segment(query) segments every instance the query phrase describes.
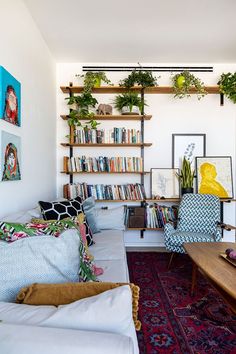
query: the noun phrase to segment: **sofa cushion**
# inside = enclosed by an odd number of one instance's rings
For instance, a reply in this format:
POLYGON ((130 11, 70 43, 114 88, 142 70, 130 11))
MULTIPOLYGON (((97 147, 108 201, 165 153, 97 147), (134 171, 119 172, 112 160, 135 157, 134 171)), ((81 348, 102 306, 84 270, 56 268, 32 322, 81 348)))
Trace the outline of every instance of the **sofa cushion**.
MULTIPOLYGON (((51 202, 49 202, 39 201, 39 203, 44 220, 62 220, 69 217, 77 217, 79 214, 84 213, 83 209, 82 200, 79 196, 74 199, 68 200, 62 200, 51 202)), ((86 235, 88 247, 89 246, 93 244, 93 237, 92 232, 87 221, 85 216, 84 220, 84 224, 86 229, 86 235)))
POLYGON ((89 225, 91 229, 93 234, 100 232, 100 228, 99 230, 96 214, 95 205, 95 198, 93 197, 89 197, 83 201, 83 209, 87 219, 89 225))
POLYGON ((97 224, 99 229, 103 230, 108 229, 125 230, 125 224, 124 226, 125 218, 125 210, 123 205, 119 207, 108 209, 110 208, 106 209, 100 208, 102 209, 96 209, 97 224))
POLYGON ((132 314, 132 293, 129 285, 125 285, 104 292, 97 295, 82 299, 66 305, 61 305, 57 307, 51 306, 38 306, 19 304, 9 304, 9 312, 7 306, 0 304, 0 317, 3 323, 8 323, 34 325, 48 327, 74 329, 94 331, 109 332, 129 336, 133 341, 135 351, 133 352, 138 353, 138 347, 136 334, 132 314))
POLYGON ((25 211, 15 213, 10 215, 3 218, 5 222, 23 223, 27 223, 31 221, 32 218, 42 218, 42 214, 40 209, 41 208, 37 207, 36 208, 25 211))
POLYGON ((14 354, 63 354, 67 353, 72 354, 84 353, 89 354, 134 354, 132 339, 126 336, 117 334, 75 330, 71 330, 58 328, 46 328, 34 326, 18 325, 0 323, 0 333, 1 353, 14 354))
POLYGON ((93 236, 94 241, 95 243, 90 247, 90 251, 91 253, 94 257, 95 261, 100 260, 116 260, 120 259, 124 261, 126 252, 125 250, 124 241, 124 235, 123 231, 117 230, 102 230, 101 232, 93 236))
POLYGON ((99 281, 110 282, 129 282, 129 276, 127 264, 126 262, 126 258, 122 259, 124 260, 96 260, 95 262, 97 267, 99 267, 103 268, 104 272, 103 274, 97 277, 99 281))
MULTIPOLYGON (((86 283, 74 283, 52 284, 40 284, 36 283, 29 286, 21 289, 17 296, 16 302, 31 305, 53 305, 55 306, 68 304, 72 302, 99 294, 103 292, 126 284, 127 283, 101 282, 88 282, 86 283)), ((129 285, 131 289, 132 293, 132 308, 133 318, 135 325, 136 330, 139 330, 141 328, 141 324, 138 320, 138 313, 139 291, 140 291, 139 287, 135 285, 130 283, 129 285)), ((0 306, 1 309, 1 303, 0 306)))
POLYGON ((77 229, 64 231, 59 238, 49 236, 24 238, 12 243, 7 243, 0 240, 0 301, 15 301, 16 296, 21 288, 36 282, 41 283, 57 283, 79 281, 80 259, 80 251, 79 253, 80 240, 77 229))

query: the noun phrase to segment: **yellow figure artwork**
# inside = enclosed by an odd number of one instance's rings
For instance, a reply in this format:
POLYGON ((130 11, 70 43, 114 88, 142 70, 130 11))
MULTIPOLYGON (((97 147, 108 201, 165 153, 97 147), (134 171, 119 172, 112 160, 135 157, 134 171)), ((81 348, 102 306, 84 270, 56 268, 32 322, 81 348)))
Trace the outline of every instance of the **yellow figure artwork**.
POLYGON ((216 180, 217 172, 215 167, 213 164, 206 162, 207 163, 203 163, 200 167, 201 181, 199 191, 202 194, 212 194, 222 198, 225 198, 230 197, 225 189, 221 184, 221 183, 216 180))

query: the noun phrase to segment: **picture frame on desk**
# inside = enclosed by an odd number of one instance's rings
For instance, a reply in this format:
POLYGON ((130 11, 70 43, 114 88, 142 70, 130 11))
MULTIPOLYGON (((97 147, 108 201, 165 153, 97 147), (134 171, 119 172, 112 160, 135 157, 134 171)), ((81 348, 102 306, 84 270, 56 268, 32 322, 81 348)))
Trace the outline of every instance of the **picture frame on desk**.
POLYGON ((208 194, 213 194, 221 198, 228 198, 232 199, 234 195, 233 190, 232 167, 232 160, 231 156, 209 156, 201 157, 197 156, 196 159, 197 188, 197 193, 208 194))
POLYGON ((195 168, 195 157, 198 156, 205 156, 206 154, 206 134, 172 134, 172 168, 181 168, 182 165, 183 157, 186 157, 187 160, 189 160, 193 169, 195 168))
POLYGON ((151 168, 151 195, 153 199, 159 199, 163 197, 166 199, 167 198, 179 198, 180 196, 180 187, 179 180, 177 175, 179 174, 179 169, 177 168, 151 168))

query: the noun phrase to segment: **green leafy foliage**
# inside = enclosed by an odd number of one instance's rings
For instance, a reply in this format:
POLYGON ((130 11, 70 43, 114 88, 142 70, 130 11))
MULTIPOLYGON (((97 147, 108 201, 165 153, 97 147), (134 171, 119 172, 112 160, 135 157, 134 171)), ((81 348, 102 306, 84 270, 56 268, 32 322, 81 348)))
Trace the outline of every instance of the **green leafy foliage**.
POLYGON ((105 73, 106 72, 92 72, 90 71, 83 75, 78 74, 75 76, 79 77, 84 78, 84 92, 88 92, 91 93, 92 89, 95 87, 99 87, 102 81, 110 85, 112 85, 111 81, 108 79, 105 73))
POLYGON ((157 78, 153 76, 153 75, 151 71, 133 70, 129 75, 128 77, 120 81, 120 86, 123 86, 127 88, 131 88, 133 86, 137 85, 142 87, 143 88, 157 86, 157 78))
POLYGON ((173 88, 175 93, 174 97, 177 98, 177 97, 181 99, 182 98, 191 96, 189 93, 190 88, 193 87, 195 88, 197 92, 197 96, 198 100, 199 100, 207 94, 207 93, 204 87, 204 83, 198 78, 196 77, 188 71, 184 71, 180 73, 173 76, 172 79, 173 88))
POLYGON ((236 72, 234 73, 229 73, 225 74, 225 73, 222 74, 218 83, 220 91, 220 93, 224 94, 227 98, 228 98, 234 103, 236 103, 236 72))
MULTIPOLYGON (((95 107, 98 102, 97 101, 92 95, 91 93, 86 92, 82 92, 82 94, 81 95, 73 96, 66 98, 68 101, 68 105, 73 105, 77 108, 71 110, 70 114, 69 115, 68 124, 70 125, 74 125, 81 126, 80 118, 87 118, 91 120, 93 118, 94 114, 93 112, 90 112, 90 109, 95 107)), ((93 122, 95 122, 94 119, 93 122)))
MULTIPOLYGON (((120 95, 117 95, 115 98, 114 105, 115 103, 115 108, 121 111, 123 107, 127 106, 130 110, 131 113, 134 105, 138 107, 140 111, 142 111, 143 105, 141 98, 139 97, 137 92, 131 91, 128 92, 120 95)), ((145 102, 144 105, 146 105, 145 102)))
POLYGON ((183 188, 193 188, 193 181, 195 172, 194 170, 192 171, 190 162, 191 161, 187 160, 184 156, 182 164, 182 168, 179 175, 178 173, 177 175, 180 181, 182 189, 183 188))

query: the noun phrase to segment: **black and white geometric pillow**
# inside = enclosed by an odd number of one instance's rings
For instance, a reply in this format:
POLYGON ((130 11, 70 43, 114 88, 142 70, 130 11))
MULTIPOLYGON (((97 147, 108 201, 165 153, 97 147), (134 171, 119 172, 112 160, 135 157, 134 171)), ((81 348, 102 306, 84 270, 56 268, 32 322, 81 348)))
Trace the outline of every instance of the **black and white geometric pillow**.
MULTIPOLYGON (((39 203, 43 217, 44 220, 61 220, 70 217, 75 217, 79 215, 80 213, 84 213, 82 203, 82 199, 79 197, 74 198, 76 199, 66 200, 61 201, 49 202, 39 201, 39 203)), ((92 245, 93 241, 92 232, 87 222, 86 218, 85 217, 84 222, 84 223, 86 227, 86 235, 88 246, 92 245)))

